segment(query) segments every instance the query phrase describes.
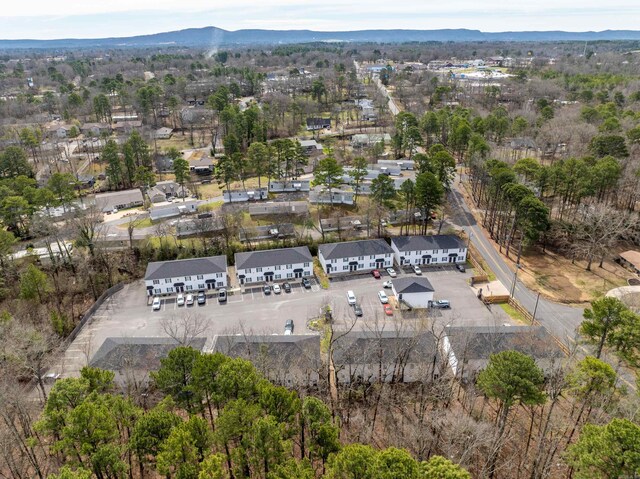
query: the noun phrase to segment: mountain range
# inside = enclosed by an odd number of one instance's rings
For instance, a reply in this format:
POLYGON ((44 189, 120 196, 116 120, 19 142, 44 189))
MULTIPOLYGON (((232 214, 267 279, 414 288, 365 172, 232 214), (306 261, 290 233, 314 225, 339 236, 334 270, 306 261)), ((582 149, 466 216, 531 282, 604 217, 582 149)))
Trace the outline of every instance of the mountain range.
POLYGON ((44 40, 31 39, 17 40, 0 40, 0 49, 55 49, 78 48, 113 48, 179 46, 212 48, 221 46, 244 45, 267 45, 318 42, 366 42, 389 43, 438 41, 436 42, 457 42, 510 41, 519 42, 542 41, 587 41, 610 40, 640 40, 640 31, 630 30, 614 30, 578 32, 554 31, 487 32, 466 29, 412 30, 393 29, 389 30, 369 30, 328 32, 305 30, 268 30, 250 29, 230 31, 211 26, 202 28, 193 28, 147 35, 93 39, 66 39, 44 40))

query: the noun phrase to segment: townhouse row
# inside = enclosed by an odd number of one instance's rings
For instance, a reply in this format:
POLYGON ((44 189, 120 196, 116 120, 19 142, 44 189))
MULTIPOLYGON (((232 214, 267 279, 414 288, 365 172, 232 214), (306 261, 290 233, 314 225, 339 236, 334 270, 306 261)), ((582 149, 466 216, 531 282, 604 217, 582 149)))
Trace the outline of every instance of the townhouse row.
MULTIPOLYGON (((467 246, 458 237, 450 235, 404 236, 392 238, 390 246, 384 239, 375 239, 323 244, 318 248, 318 260, 325 273, 330 276, 353 273, 359 273, 392 267, 394 262, 399 265, 433 265, 465 262, 467 258, 467 246)), ((229 286, 229 277, 226 255, 209 257, 149 263, 145 276, 147 294, 151 296, 217 289, 229 286)), ((313 258, 307 246, 235 253, 235 275, 238 285, 247 285, 300 279, 313 276, 313 258)))

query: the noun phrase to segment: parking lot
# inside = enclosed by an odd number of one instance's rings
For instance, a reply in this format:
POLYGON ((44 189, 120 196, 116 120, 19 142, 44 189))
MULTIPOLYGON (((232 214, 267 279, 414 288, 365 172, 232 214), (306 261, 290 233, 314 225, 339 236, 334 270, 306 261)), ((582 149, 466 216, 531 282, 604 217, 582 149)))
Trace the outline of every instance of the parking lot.
MULTIPOLYGON (((293 319, 295 324, 294 334, 310 333, 307 322, 320 316, 324 306, 330 305, 337 328, 371 329, 392 326, 394 321, 411 322, 428 317, 442 324, 469 325, 501 325, 512 321, 498 305, 490 310, 479 301, 467 283, 472 272, 459 273, 453 266, 429 267, 423 274, 431 283, 435 291, 434 299, 448 299, 452 309, 405 313, 394 307, 393 317, 386 316, 376 293, 383 289, 383 281, 392 280, 384 270, 380 279, 376 279, 370 274, 333 278, 325 291, 314 278, 310 289, 306 289, 298 282, 291 282, 292 292, 266 295, 261 286, 248 287, 243 291, 234 291, 225 303, 218 303, 215 291, 208 292, 205 305, 178 306, 175 297, 162 298, 160 310, 154 311, 142 281, 130 284, 104 303, 67 350, 64 360, 56 367, 67 375, 72 374, 86 364, 107 337, 166 337, 167 324, 176 323, 184 324, 195 317, 207 328, 199 334, 208 338, 205 349, 209 348, 216 334, 282 334, 286 319, 293 319), (348 290, 354 291, 364 315, 356 321, 353 308, 348 305, 346 295, 348 290)), ((415 273, 396 269, 399 277, 415 273)), ((391 303, 396 306, 390 289, 384 289, 391 299, 391 303)))

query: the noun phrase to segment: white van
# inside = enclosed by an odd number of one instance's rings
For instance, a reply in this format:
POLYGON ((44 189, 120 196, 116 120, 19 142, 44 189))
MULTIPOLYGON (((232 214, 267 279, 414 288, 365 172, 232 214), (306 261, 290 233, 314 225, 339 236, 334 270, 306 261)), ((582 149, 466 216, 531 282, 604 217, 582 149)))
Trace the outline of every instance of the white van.
POLYGON ((353 305, 356 304, 356 297, 353 291, 349 290, 348 292, 347 290, 347 297, 348 303, 349 305, 353 305))
POLYGON ((380 301, 382 304, 386 304, 389 302, 388 297, 384 291, 382 290, 378 292, 378 296, 380 301))

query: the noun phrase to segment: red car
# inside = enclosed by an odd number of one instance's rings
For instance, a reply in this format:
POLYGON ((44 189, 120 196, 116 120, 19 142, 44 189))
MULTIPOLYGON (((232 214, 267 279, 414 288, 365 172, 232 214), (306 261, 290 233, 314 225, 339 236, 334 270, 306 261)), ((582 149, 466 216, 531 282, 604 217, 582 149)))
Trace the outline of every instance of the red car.
POLYGON ((384 304, 383 307, 384 311, 387 316, 393 316, 393 309, 391 305, 389 304, 384 304))
POLYGON ((380 279, 381 276, 379 271, 376 269, 377 270, 373 270, 372 273, 373 277, 377 279, 380 279))

